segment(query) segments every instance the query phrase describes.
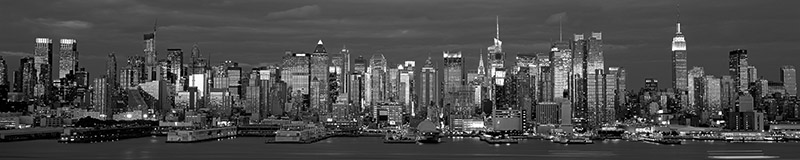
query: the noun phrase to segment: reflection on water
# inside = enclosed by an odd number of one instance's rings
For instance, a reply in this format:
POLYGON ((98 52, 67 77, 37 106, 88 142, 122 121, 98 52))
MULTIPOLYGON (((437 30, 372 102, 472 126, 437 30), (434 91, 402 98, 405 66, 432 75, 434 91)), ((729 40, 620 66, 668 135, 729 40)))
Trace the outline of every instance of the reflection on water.
POLYGON ((184 144, 164 143, 164 137, 148 137, 110 142, 87 144, 60 144, 53 140, 40 140, 0 143, 0 159, 165 159, 185 159, 189 160, 212 159, 379 159, 573 159, 646 159, 650 160, 665 159, 706 159, 719 154, 711 151, 738 150, 759 150, 758 154, 789 159, 800 159, 800 153, 795 150, 800 147, 800 143, 745 144, 739 143, 688 141, 682 145, 675 146, 657 145, 639 142, 611 141, 586 145, 563 145, 541 140, 523 140, 519 144, 501 145, 490 145, 475 138, 450 138, 439 144, 386 144, 378 137, 352 137, 332 138, 311 144, 264 144, 265 138, 245 137, 184 144))

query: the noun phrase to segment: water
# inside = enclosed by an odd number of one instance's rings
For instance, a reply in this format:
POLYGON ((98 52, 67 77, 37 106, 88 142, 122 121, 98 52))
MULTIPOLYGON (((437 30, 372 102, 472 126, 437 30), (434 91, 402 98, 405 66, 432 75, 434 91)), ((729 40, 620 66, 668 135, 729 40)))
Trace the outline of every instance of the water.
POLYGON ((635 160, 680 159, 705 159, 708 155, 707 151, 728 150, 763 150, 765 155, 778 156, 782 159, 800 159, 800 143, 793 142, 783 143, 748 143, 704 142, 687 141, 684 145, 674 146, 661 145, 639 142, 615 141, 605 141, 587 145, 563 145, 541 140, 526 140, 518 144, 504 145, 490 145, 475 138, 462 138, 446 139, 440 144, 384 144, 379 137, 350 137, 332 138, 311 144, 264 144, 265 138, 245 137, 186 144, 164 143, 166 137, 147 137, 120 141, 86 144, 62 144, 52 140, 40 140, 0 143, 0 160, 23 159, 164 159, 177 160, 230 159, 460 159, 627 159, 635 160))

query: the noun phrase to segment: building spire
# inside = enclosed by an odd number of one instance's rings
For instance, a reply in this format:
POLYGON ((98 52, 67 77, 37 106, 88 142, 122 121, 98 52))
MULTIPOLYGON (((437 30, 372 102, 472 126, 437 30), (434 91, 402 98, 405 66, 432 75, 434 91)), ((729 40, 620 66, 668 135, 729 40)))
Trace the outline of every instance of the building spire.
POLYGON ((157 21, 158 23, 158 18, 155 19, 153 30, 155 34, 156 30, 157 31, 158 26, 157 21))
POLYGON ((563 34, 562 29, 562 24, 563 18, 559 18, 559 42, 563 41, 563 36, 562 32, 563 34))
POLYGON ((496 16, 496 39, 499 39, 497 40, 501 39, 499 37, 499 16, 496 16))
POLYGON ((681 30, 680 17, 680 5, 678 2, 676 7, 677 9, 677 14, 676 29, 677 30, 676 34, 682 34, 681 30))
POLYGON ((481 52, 480 56, 478 68, 478 74, 480 75, 484 75, 485 73, 485 69, 483 57, 482 55, 483 55, 481 52))

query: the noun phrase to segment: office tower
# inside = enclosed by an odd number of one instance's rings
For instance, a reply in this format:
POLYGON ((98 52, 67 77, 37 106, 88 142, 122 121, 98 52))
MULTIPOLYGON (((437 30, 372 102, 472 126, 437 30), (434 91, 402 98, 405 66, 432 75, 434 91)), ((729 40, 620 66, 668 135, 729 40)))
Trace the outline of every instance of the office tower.
POLYGON ((350 84, 349 78, 350 70, 350 57, 349 50, 345 47, 338 53, 332 53, 330 56, 331 61, 331 65, 329 68, 329 73, 332 74, 330 82, 334 84, 331 85, 337 88, 332 88, 330 97, 332 102, 338 101, 337 97, 340 95, 347 97, 344 100, 349 103, 350 98, 348 93, 350 92, 349 88, 350 84))
POLYGON ((252 121, 258 122, 262 119, 264 114, 261 112, 266 111, 262 102, 265 98, 262 98, 263 91, 262 87, 263 83, 261 83, 261 76, 258 68, 253 68, 250 73, 246 75, 248 77, 242 80, 247 80, 243 85, 244 95, 242 95, 243 99, 242 103, 246 112, 251 114, 250 119, 252 121))
MULTIPOLYGON (((499 37, 499 15, 496 19, 496 34, 493 40, 493 45, 488 47, 487 46, 488 53, 486 58, 489 64, 488 73, 488 77, 493 77, 498 74, 494 73, 499 69, 504 68, 505 58, 505 52, 502 51, 502 42, 499 37)), ((495 93, 493 85, 489 85, 487 88, 487 93, 486 97, 489 99, 495 99, 493 94, 495 93)), ((490 78, 488 79, 494 79, 490 78)), ((491 82, 488 83, 491 84, 491 82)))
POLYGON ((20 87, 19 87, 24 96, 26 101, 29 101, 35 98, 35 86, 37 83, 37 77, 38 75, 35 68, 36 68, 35 57, 24 57, 20 59, 20 67, 21 75, 20 81, 17 82, 20 87))
POLYGON ((102 118, 103 117, 109 117, 112 115, 111 112, 112 111, 110 106, 108 102, 108 95, 110 94, 106 93, 110 90, 108 88, 109 86, 107 77, 103 76, 101 77, 96 78, 93 80, 92 95, 92 106, 93 110, 100 112, 102 118))
POLYGON ((428 117, 428 119, 432 120, 437 117, 431 113, 437 105, 438 100, 439 102, 438 76, 436 72, 437 71, 429 56, 425 63, 421 68, 420 81, 420 94, 419 109, 418 114, 425 113, 428 117))
POLYGON ((445 91, 444 100, 444 105, 450 104, 451 106, 456 105, 457 101, 457 95, 460 90, 465 84, 466 75, 464 71, 465 69, 465 64, 461 52, 454 52, 446 51, 443 52, 444 64, 443 72, 444 78, 444 93, 445 91))
POLYGON ((367 93, 369 93, 365 87, 368 82, 366 80, 367 76, 366 75, 367 61, 364 57, 360 56, 353 60, 353 70, 349 73, 350 85, 350 92, 349 90, 351 102, 355 108, 359 108, 364 109, 362 102, 365 102, 367 93))
POLYGON ((583 34, 574 34, 573 42, 570 45, 572 52, 572 71, 570 79, 571 99, 571 103, 573 107, 574 118, 581 119, 586 119, 587 113, 586 103, 587 87, 586 83, 587 81, 586 77, 587 73, 586 66, 587 65, 586 56, 586 41, 583 34))
POLYGON ((52 58, 52 40, 48 38, 36 38, 36 46, 34 52, 34 68, 32 68, 35 73, 35 79, 34 77, 35 84, 33 88, 33 96, 39 97, 44 95, 46 98, 52 87, 51 66, 53 65, 52 58))
POLYGON ((797 96, 797 88, 796 71, 794 66, 790 65, 786 65, 781 67, 780 74, 780 78, 784 88, 785 88, 786 92, 789 96, 797 96))
POLYGON ((605 90, 606 87, 604 82, 606 81, 603 56, 602 44, 602 33, 598 32, 592 32, 590 37, 586 43, 586 62, 587 76, 586 89, 588 121, 590 127, 597 127, 605 123, 603 113, 605 112, 606 100, 604 95, 606 95, 605 90))
POLYGON ((127 65, 120 70, 119 81, 121 87, 133 87, 143 82, 144 57, 140 56, 130 56, 127 61, 127 65))
MULTIPOLYGON (((185 75, 185 71, 183 71, 183 53, 182 49, 167 49, 167 59, 169 63, 166 78, 166 80, 170 83, 178 85, 182 85, 181 83, 182 79, 185 75)), ((183 87, 178 87, 181 88, 183 87)))
POLYGON ((570 75, 572 71, 573 64, 572 63, 572 51, 568 43, 563 41, 558 41, 560 42, 555 42, 551 48, 550 56, 552 65, 552 69, 553 85, 555 99, 570 99, 569 85, 570 75))
POLYGON ((298 52, 286 51, 281 66, 281 81, 286 82, 288 86, 292 89, 290 93, 308 94, 309 79, 310 75, 309 63, 310 57, 309 59, 310 54, 302 52, 298 52))
POLYGON ((396 67, 392 67, 388 69, 387 74, 386 91, 387 101, 394 102, 398 102, 398 95, 399 87, 398 89, 399 81, 399 70, 403 69, 402 68, 402 65, 397 65, 396 67))
POLYGON ((77 43, 75 39, 60 39, 60 47, 59 74, 58 79, 65 78, 67 74, 70 74, 76 72, 78 67, 78 58, 77 43))
POLYGON ((106 64, 106 76, 107 82, 114 90, 117 88, 118 84, 117 77, 118 79, 117 63, 115 53, 114 54, 113 52, 108 54, 106 64))
POLYGON ((698 102, 694 99, 698 96, 697 93, 697 89, 695 86, 695 80, 698 78, 703 78, 704 76, 704 68, 702 67, 693 67, 688 73, 688 86, 687 90, 689 106, 688 104, 687 108, 683 108, 685 112, 686 111, 687 111, 692 114, 697 114, 695 111, 697 110, 697 106, 702 105, 697 103, 698 102))
POLYGON ((157 65, 158 67, 156 46, 155 46, 157 26, 154 26, 152 33, 148 33, 144 34, 144 69, 143 71, 144 75, 143 80, 146 82, 156 80, 157 76, 157 65))
POLYGON ((621 67, 609 67, 609 73, 617 72, 614 74, 615 82, 614 86, 616 90, 614 92, 614 98, 613 102, 615 103, 614 107, 616 120, 620 121, 624 121, 624 117, 627 107, 627 89, 626 80, 627 74, 625 68, 621 67))
POLYGON ((4 105, 7 101, 8 95, 9 90, 10 92, 10 86, 11 86, 8 79, 8 68, 6 63, 3 57, 1 55, 0 57, 0 104, 4 105))
POLYGON ((560 124, 559 115, 559 109, 560 107, 559 103, 553 102, 541 102, 536 105, 535 113, 536 115, 536 122, 539 124, 560 124))
POLYGON ((735 87, 738 92, 744 92, 748 89, 749 79, 748 73, 747 50, 738 49, 736 50, 730 51, 729 56, 729 75, 731 75, 735 83, 735 87))
POLYGON ((721 107, 723 111, 729 111, 733 109, 735 105, 735 99, 736 101, 738 91, 737 84, 739 84, 735 79, 728 75, 726 75, 721 77, 720 81, 721 107))
POLYGON ((658 89, 658 80, 653 78, 645 78, 645 84, 644 86, 645 90, 650 91, 657 91, 658 89))
POLYGON ((751 66, 747 66, 747 76, 748 81, 747 83, 749 84, 753 82, 757 82, 759 78, 758 79, 758 75, 757 68, 755 66, 749 65, 751 66))
POLYGON ((602 100, 601 104, 604 104, 602 111, 602 114, 600 118, 602 123, 607 124, 615 122, 616 118, 617 99, 618 85, 618 77, 620 74, 620 67, 609 67, 605 75, 604 84, 604 94, 602 94, 604 100, 602 100))
POLYGON ((388 70, 386 58, 381 54, 374 54, 371 58, 369 62, 369 68, 367 68, 367 72, 368 78, 367 82, 368 95, 367 99, 369 104, 373 105, 377 103, 381 103, 387 101, 386 92, 389 89, 385 86, 388 79, 387 74, 388 70))
POLYGON ((689 83, 689 79, 687 71, 687 49, 686 42, 684 36, 681 31, 681 25, 680 20, 678 15, 678 19, 676 25, 676 33, 672 41, 672 75, 673 79, 672 84, 674 89, 675 88, 677 92, 684 92, 688 91, 689 83))
MULTIPOLYGON (((191 52, 191 61, 189 67, 192 71, 187 74, 200 74, 205 73, 206 70, 209 65, 207 59, 201 56, 199 46, 196 44, 194 44, 192 49, 191 52)), ((286 58, 284 55, 284 59, 286 58)))
POLYGON ((703 79, 703 108, 699 109, 705 113, 702 114, 706 114, 720 116, 722 115, 722 91, 720 78, 715 77, 712 75, 706 75, 703 79))
POLYGON ((316 85, 312 84, 312 87, 319 86, 317 93, 311 95, 310 97, 312 101, 311 108, 322 112, 316 112, 320 115, 330 113, 330 106, 332 102, 329 99, 329 72, 329 68, 330 62, 328 54, 323 44, 322 40, 319 40, 315 48, 313 53, 311 53, 311 80, 314 81, 316 80, 319 84, 316 85))
POLYGON ((398 101, 405 106, 404 111, 411 114, 412 116, 416 116, 416 106, 414 98, 414 87, 415 83, 414 81, 415 77, 414 75, 415 61, 405 61, 405 62, 399 72, 398 94, 398 101))

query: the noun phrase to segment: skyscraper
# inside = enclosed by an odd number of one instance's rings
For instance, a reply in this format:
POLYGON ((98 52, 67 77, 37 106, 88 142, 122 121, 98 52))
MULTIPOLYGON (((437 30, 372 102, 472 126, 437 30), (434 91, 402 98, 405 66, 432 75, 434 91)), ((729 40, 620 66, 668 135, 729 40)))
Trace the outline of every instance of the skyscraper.
POLYGON ((747 50, 739 49, 730 51, 729 56, 729 75, 731 75, 735 83, 735 87, 738 92, 745 92, 749 88, 748 85, 750 81, 748 73, 747 50))
POLYGON ((349 88, 350 84, 349 78, 350 70, 349 65, 350 67, 350 57, 349 50, 345 47, 338 53, 332 53, 330 56, 331 61, 331 65, 329 68, 329 73, 332 74, 330 82, 335 84, 336 88, 331 89, 335 89, 335 93, 331 91, 331 101, 335 102, 339 100, 332 98, 337 98, 340 95, 346 96, 345 102, 349 102, 350 98, 348 93, 350 92, 349 88))
POLYGON ((182 49, 167 49, 167 59, 169 63, 167 72, 166 76, 166 80, 170 83, 175 84, 178 86, 182 86, 181 82, 183 77, 185 76, 185 74, 183 70, 183 53, 182 49))
POLYGON ((75 39, 60 39, 60 47, 59 74, 58 79, 65 78, 67 74, 73 74, 77 71, 78 65, 78 58, 77 43, 75 39))
POLYGON ((570 99, 570 92, 569 87, 570 77, 572 70, 573 65, 572 58, 572 51, 569 43, 563 41, 555 42, 551 48, 550 57, 553 68, 552 72, 553 76, 553 92, 556 99, 561 98, 566 99, 570 99))
POLYGON ((605 111, 606 102, 605 95, 606 95, 605 90, 606 86, 604 82, 606 81, 604 65, 604 60, 602 46, 603 45, 602 38, 602 33, 598 32, 592 32, 590 37, 586 43, 586 63, 587 75, 586 82, 587 106, 588 124, 592 127, 597 127, 606 122, 603 115, 605 111))
POLYGON ((688 108, 683 108, 685 112, 686 111, 693 114, 698 114, 694 111, 696 111, 698 106, 700 106, 695 99, 698 95, 697 89, 695 86, 695 80, 697 80, 697 78, 703 78, 704 76, 704 68, 702 67, 693 67, 688 73, 688 93, 687 91, 688 96, 688 100, 689 104, 688 108))
POLYGON ((684 92, 688 91, 688 84, 687 61, 686 42, 684 36, 681 31, 681 27, 680 18, 678 14, 678 19, 676 25, 676 34, 673 38, 672 43, 672 75, 673 79, 672 84, 674 89, 675 88, 677 92, 684 92))
POLYGON ((420 97, 419 106, 418 114, 423 113, 427 114, 428 118, 432 120, 435 116, 430 113, 434 110, 433 108, 437 106, 437 102, 439 101, 438 77, 435 66, 432 62, 430 56, 426 61, 424 66, 421 68, 420 85, 420 97))
POLYGON ((318 114, 325 114, 330 113, 330 105, 333 103, 328 99, 330 98, 328 94, 329 88, 329 68, 330 62, 328 54, 323 44, 322 40, 319 40, 315 48, 313 53, 311 53, 311 81, 317 80, 319 84, 311 86, 319 86, 319 92, 310 96, 312 101, 311 107, 317 111, 319 111, 318 114))
POLYGON ((444 67, 443 71, 444 79, 444 93, 445 91, 444 100, 444 104, 448 104, 455 105, 457 92, 465 85, 466 74, 465 73, 465 64, 461 52, 454 52, 447 51, 443 52, 444 62, 444 67))
POLYGON ((35 68, 36 66, 34 57, 24 57, 20 59, 20 67, 21 75, 18 77, 21 77, 18 82, 19 87, 24 96, 26 101, 29 101, 35 98, 35 86, 37 83, 37 77, 38 75, 35 68))
POLYGON ((156 38, 157 25, 155 25, 152 33, 148 33, 144 34, 144 75, 143 80, 146 82, 158 79, 157 78, 157 69, 158 65, 157 58, 157 53, 155 44, 156 38))
POLYGON ((377 103, 387 101, 387 96, 386 92, 388 89, 386 85, 388 79, 387 75, 388 69, 386 58, 381 54, 374 54, 371 58, 369 62, 369 68, 367 69, 368 79, 368 83, 369 95, 368 99, 370 99, 368 102, 373 105, 377 103))
POLYGON ((32 70, 35 74, 36 77, 34 78, 35 84, 33 87, 33 92, 32 96, 37 96, 35 97, 43 96, 47 96, 52 87, 51 67, 53 63, 52 62, 52 40, 48 38, 36 38, 36 45, 34 53, 34 66, 32 70))
POLYGON ((787 94, 791 96, 797 96, 797 88, 796 71, 794 66, 790 65, 786 65, 781 67, 781 69, 780 78, 783 83, 784 89, 785 89, 787 94))
POLYGON ((0 56, 0 104, 4 105, 7 101, 9 89, 10 85, 8 79, 8 68, 6 63, 2 56, 0 56))
MULTIPOLYGON (((488 47, 487 46, 488 53, 487 57, 489 65, 488 72, 489 77, 494 77, 496 75, 496 71, 504 68, 505 56, 505 52, 502 51, 502 42, 499 37, 499 15, 496 19, 496 34, 493 40, 493 45, 488 47)), ((493 85, 490 85, 490 87, 487 87, 488 93, 486 98, 491 99, 495 99, 493 94, 495 93, 493 85)), ((494 79, 490 78, 488 79, 494 79)))
POLYGON ((106 93, 110 90, 108 89, 109 85, 107 84, 108 80, 107 77, 98 77, 93 80, 92 93, 92 109, 101 113, 101 117, 109 117, 112 115, 111 112, 112 111, 108 104, 108 93, 106 93))

